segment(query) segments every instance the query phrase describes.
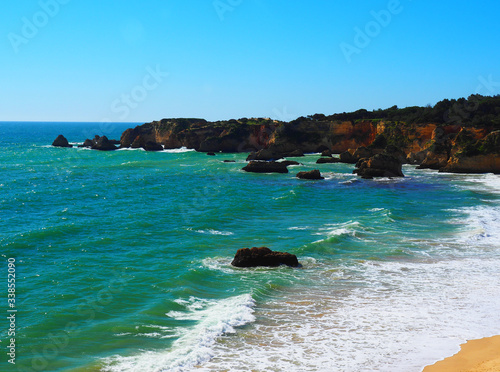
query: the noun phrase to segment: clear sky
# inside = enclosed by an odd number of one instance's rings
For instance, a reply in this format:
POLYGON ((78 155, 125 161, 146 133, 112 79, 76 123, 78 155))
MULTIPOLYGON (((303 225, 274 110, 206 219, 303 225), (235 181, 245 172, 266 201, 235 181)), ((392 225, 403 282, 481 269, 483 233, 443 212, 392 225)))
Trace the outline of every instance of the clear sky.
POLYGON ((3 0, 0 5, 0 121, 105 121, 146 122, 167 117, 200 117, 212 120, 248 117, 268 117, 285 120, 316 113, 331 114, 346 111, 433 104, 444 98, 457 98, 478 92, 487 95, 500 93, 500 2, 496 0, 473 1, 389 0, 380 1, 332 0, 293 1, 285 0, 146 0, 139 1, 84 0, 3 0))

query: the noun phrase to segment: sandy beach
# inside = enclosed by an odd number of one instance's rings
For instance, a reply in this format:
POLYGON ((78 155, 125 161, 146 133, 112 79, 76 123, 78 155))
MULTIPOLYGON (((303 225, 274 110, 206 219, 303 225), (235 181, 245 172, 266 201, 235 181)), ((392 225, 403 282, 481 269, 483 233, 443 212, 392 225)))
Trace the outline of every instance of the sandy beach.
POLYGON ((461 350, 456 354, 425 368, 422 372, 496 372, 500 371, 500 335, 492 337, 469 341, 465 344, 461 345, 461 350))

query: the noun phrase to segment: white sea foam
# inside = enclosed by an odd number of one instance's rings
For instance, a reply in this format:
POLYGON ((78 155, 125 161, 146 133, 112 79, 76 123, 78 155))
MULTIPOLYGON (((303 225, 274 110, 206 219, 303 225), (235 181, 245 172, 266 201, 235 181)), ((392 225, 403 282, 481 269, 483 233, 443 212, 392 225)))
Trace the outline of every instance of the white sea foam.
POLYGON ((182 148, 174 149, 165 149, 161 152, 168 153, 180 153, 193 152, 197 150, 193 149, 189 149, 185 147, 180 147, 182 148))
POLYGON ((321 228, 314 235, 327 236, 324 238, 315 242, 321 242, 330 238, 337 236, 346 236, 357 237, 359 231, 363 230, 361 224, 357 221, 347 221, 347 222, 335 224, 328 224, 321 228))
POLYGON ((234 235, 234 233, 226 231, 221 231, 213 229, 200 229, 198 230, 193 230, 196 232, 200 234, 215 235, 229 236, 234 235))
POLYGON ((214 356, 213 349, 217 339, 224 334, 235 333, 235 328, 252 322, 256 319, 253 314, 255 304, 251 295, 247 294, 221 300, 213 301, 192 298, 186 301, 188 305, 185 312, 171 312, 170 315, 179 319, 197 320, 197 324, 174 342, 171 349, 163 351, 148 351, 135 356, 127 357, 113 357, 105 360, 105 371, 190 371, 196 366, 208 361, 214 356))
POLYGON ((432 263, 412 262, 362 262, 352 267, 341 269, 342 275, 324 271, 318 278, 319 286, 295 289, 282 298, 262 305, 256 314, 260 320, 237 338, 230 338, 216 345, 213 359, 203 365, 200 371, 242 370, 309 371, 350 371, 419 372, 424 366, 457 351, 458 345, 468 339, 490 336, 499 332, 500 325, 498 289, 500 285, 500 259, 459 259, 432 263))

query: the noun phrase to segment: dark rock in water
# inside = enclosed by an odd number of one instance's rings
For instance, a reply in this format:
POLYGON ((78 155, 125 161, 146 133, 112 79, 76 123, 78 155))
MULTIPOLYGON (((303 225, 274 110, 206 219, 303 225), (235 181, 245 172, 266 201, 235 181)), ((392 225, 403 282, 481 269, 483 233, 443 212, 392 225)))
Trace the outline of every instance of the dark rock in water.
POLYGON ((356 164, 358 160, 353 154, 355 152, 351 150, 349 150, 340 154, 340 162, 345 163, 352 164, 356 164))
POLYGON ((287 166, 296 165, 304 165, 296 161, 289 160, 285 160, 283 161, 278 162, 287 166))
POLYGON ((329 147, 324 145, 319 145, 321 146, 317 146, 315 150, 316 153, 322 153, 323 151, 330 150, 330 148, 329 147))
POLYGON ((318 159, 316 163, 319 164, 336 163, 338 163, 342 161, 338 158, 330 157, 324 157, 326 158, 322 158, 318 159))
POLYGON ((321 154, 322 157, 332 157, 332 153, 331 150, 327 149, 328 150, 324 150, 321 154))
POLYGON ((300 172, 295 176, 300 179, 315 180, 321 180, 325 178, 323 176, 322 178, 320 171, 318 170, 311 170, 313 171, 308 171, 300 172))
POLYGON ((286 165, 278 162, 270 161, 272 162, 260 161, 251 161, 248 165, 241 169, 247 172, 262 173, 289 173, 286 165))
POLYGON ((213 152, 208 152, 207 155, 210 156, 215 156, 215 153, 213 152))
POLYGON ((285 265, 293 267, 298 267, 299 263, 296 256, 285 252, 275 252, 266 247, 254 247, 250 249, 249 248, 239 249, 236 254, 231 264, 237 267, 255 267, 259 266, 276 267, 281 265, 285 265))
POLYGON ((115 145, 120 145, 120 140, 110 139, 109 142, 115 145))
POLYGON ((93 140, 87 139, 83 142, 83 144, 78 146, 78 147, 85 148, 91 148, 94 144, 93 140))
POLYGON ((73 146, 69 144, 67 139, 62 135, 60 135, 53 141, 52 146, 57 147, 59 147, 72 148, 73 146))
POLYGON ((383 153, 390 155, 396 158, 402 163, 406 163, 407 159, 407 156, 405 152, 400 149, 400 148, 393 145, 389 145, 384 149, 383 153))
POLYGON ((285 154, 284 156, 287 157, 303 157, 305 156, 302 150, 298 149, 291 152, 285 154))
POLYGON ((163 146, 155 141, 147 140, 142 136, 138 135, 134 140, 130 146, 131 148, 136 149, 141 148, 147 151, 155 152, 156 151, 163 151, 163 146))
POLYGON ((253 152, 248 156, 246 160, 249 161, 255 160, 262 161, 270 161, 282 159, 284 157, 279 154, 271 150, 267 149, 263 149, 257 152, 253 152))
POLYGON ((95 142, 91 148, 95 150, 104 151, 112 151, 117 149, 117 148, 114 144, 110 142, 106 136, 101 136, 103 137, 96 136, 97 141, 95 142))
POLYGON ((402 172, 402 162, 397 158, 391 155, 384 153, 378 154, 371 157, 359 160, 356 166, 358 168, 353 171, 354 174, 357 174, 363 178, 368 179, 376 177, 404 177, 404 174, 402 172))
POLYGON ((143 148, 145 145, 145 141, 141 135, 137 136, 131 144, 130 147, 134 149, 143 148))
POLYGON ((151 141, 147 141, 143 148, 144 148, 144 150, 152 152, 163 151, 163 147, 161 144, 151 141))
POLYGON ((237 161, 233 160, 225 160, 222 162, 227 163, 234 163, 237 161))
POLYGON ((494 131, 489 134, 483 139, 476 141, 472 141, 464 146, 462 150, 451 156, 446 166, 440 169, 439 172, 466 173, 489 173, 500 174, 500 131, 494 131))

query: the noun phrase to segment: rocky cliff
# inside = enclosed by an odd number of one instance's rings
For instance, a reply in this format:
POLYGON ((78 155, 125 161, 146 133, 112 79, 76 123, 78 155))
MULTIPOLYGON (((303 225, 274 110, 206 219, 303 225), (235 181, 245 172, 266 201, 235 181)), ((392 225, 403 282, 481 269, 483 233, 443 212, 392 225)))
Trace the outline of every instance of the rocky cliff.
POLYGON ((454 172, 463 169, 475 169, 475 164, 484 164, 477 171, 496 171, 498 167, 498 153, 492 150, 490 145, 498 147, 497 137, 488 137, 495 131, 500 129, 500 96, 486 97, 476 95, 465 99, 440 101, 433 107, 414 107, 399 109, 395 106, 388 109, 369 112, 365 110, 328 116, 320 114, 299 118, 290 122, 282 122, 264 118, 257 118, 210 122, 203 119, 164 119, 126 130, 121 137, 121 147, 141 147, 155 149, 160 145, 167 149, 185 147, 204 152, 248 152, 267 149, 276 154, 289 154, 295 152, 312 153, 326 150, 341 154, 341 161, 354 163, 389 150, 391 155, 406 163, 416 164, 420 167, 454 172), (465 108, 470 109, 462 117, 452 116, 455 111, 464 112, 465 108), (483 140, 489 145, 482 145, 483 140))

